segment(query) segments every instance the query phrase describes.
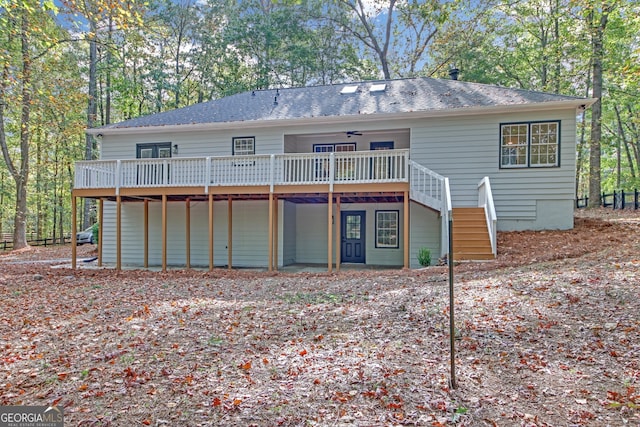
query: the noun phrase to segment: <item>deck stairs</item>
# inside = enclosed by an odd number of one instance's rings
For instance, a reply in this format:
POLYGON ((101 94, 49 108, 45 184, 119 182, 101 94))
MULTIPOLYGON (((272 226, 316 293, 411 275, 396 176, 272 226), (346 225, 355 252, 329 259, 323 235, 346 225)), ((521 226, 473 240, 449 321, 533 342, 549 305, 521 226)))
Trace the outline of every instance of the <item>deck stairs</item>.
POLYGON ((480 207, 460 207, 452 209, 453 219, 453 252, 455 261, 482 260, 491 260, 495 259, 492 249, 491 241, 487 224, 484 208, 480 207))

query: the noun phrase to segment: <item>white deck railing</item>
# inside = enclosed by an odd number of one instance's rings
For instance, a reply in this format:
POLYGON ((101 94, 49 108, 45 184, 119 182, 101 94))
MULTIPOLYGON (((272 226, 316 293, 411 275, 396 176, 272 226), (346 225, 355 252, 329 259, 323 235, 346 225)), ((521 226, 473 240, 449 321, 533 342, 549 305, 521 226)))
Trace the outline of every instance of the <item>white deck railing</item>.
MULTIPOLYGON (((214 186, 251 186, 268 185, 273 190, 274 185, 297 185, 328 184, 332 190, 334 184, 357 184, 405 182, 409 183, 410 198, 440 212, 443 226, 441 247, 443 254, 448 252, 448 220, 451 214, 451 198, 448 179, 409 159, 409 150, 381 150, 377 151, 314 153, 295 153, 264 155, 187 158, 144 159, 84 161, 76 162, 74 189, 114 189, 116 194, 123 188, 190 187, 204 187, 205 191, 214 186)), ((491 242, 495 249, 495 237, 491 242)))
POLYGON ((292 185, 358 183, 408 182, 409 150, 387 150, 377 151, 327 153, 308 153, 190 158, 144 159, 89 161, 76 161, 75 189, 115 188, 117 194, 120 188, 134 188, 200 186, 207 188, 217 186, 292 185))
POLYGON ((443 208, 445 193, 443 184, 444 177, 409 159, 409 149, 372 151, 325 153, 299 153, 264 155, 187 158, 143 159, 83 161, 76 162, 74 189, 114 189, 117 195, 121 188, 188 187, 203 186, 206 192, 211 186, 242 186, 273 185, 352 184, 410 182, 410 198, 439 211, 443 208))

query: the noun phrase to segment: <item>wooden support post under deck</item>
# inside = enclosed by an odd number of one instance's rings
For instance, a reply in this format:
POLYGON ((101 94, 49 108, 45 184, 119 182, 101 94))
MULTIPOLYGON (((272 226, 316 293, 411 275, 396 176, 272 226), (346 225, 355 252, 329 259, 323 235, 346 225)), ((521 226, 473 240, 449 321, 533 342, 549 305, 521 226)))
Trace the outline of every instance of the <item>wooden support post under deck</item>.
POLYGON ((278 218, 279 212, 279 207, 278 209, 279 204, 277 196, 274 196, 274 254, 274 270, 278 271, 279 250, 278 246, 279 240, 279 222, 278 218))
POLYGON ((404 216, 403 233, 404 239, 403 237, 404 243, 404 268, 409 268, 410 264, 409 263, 410 248, 409 241, 409 211, 410 207, 409 198, 409 192, 405 190, 404 195, 404 216))
POLYGON ((231 196, 228 196, 228 241, 227 245, 228 251, 228 269, 231 270, 232 268, 232 200, 231 196))
POLYGON ((335 228, 336 251, 336 271, 340 271, 341 257, 341 199, 340 195, 336 195, 336 207, 335 224, 336 230, 335 228))
POLYGON ((119 271, 121 270, 121 252, 122 248, 121 229, 121 218, 122 204, 122 200, 120 194, 116 198, 116 270, 119 271))
POLYGON ((269 193, 268 210, 268 271, 272 271, 273 267, 273 212, 273 193, 269 193))
POLYGON ((190 200, 188 197, 186 200, 186 227, 185 234, 186 254, 186 268, 190 270, 190 209, 190 200))
POLYGON ((167 270, 167 195, 163 193, 162 198, 162 270, 163 272, 167 270))
POLYGON ((104 199, 98 199, 99 206, 98 215, 98 221, 99 225, 98 232, 98 267, 102 267, 103 261, 103 234, 104 236, 103 230, 104 220, 103 222, 104 216, 104 199))
POLYGON ((72 216, 72 232, 71 236, 72 254, 71 256, 72 268, 74 271, 77 267, 77 235, 76 237, 77 229, 77 204, 76 197, 72 196, 71 200, 72 216))
POLYGON ((213 203, 213 195, 209 194, 208 198, 209 206, 209 215, 208 219, 209 229, 209 271, 212 271, 214 267, 214 242, 213 237, 214 227, 213 218, 214 220, 213 203))
POLYGON ((332 239, 333 235, 332 225, 333 213, 333 194, 331 191, 328 195, 328 272, 332 273, 333 259, 333 253, 332 249, 333 243, 332 239))
POLYGON ((144 244, 144 268, 148 268, 149 264, 148 262, 149 256, 148 258, 149 252, 149 200, 144 199, 144 204, 144 244))

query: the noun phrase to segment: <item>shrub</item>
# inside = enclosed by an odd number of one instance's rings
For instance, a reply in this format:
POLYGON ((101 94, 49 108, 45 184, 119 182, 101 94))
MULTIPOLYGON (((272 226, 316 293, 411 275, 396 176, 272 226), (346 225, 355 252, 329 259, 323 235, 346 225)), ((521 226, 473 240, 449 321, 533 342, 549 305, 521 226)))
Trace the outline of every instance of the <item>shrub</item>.
POLYGON ((429 249, 423 247, 419 249, 417 256, 419 264, 424 267, 432 265, 431 264, 431 254, 429 249))
POLYGON ((96 244, 98 243, 99 231, 99 223, 95 223, 94 225, 93 223, 92 230, 93 240, 94 244, 96 244))

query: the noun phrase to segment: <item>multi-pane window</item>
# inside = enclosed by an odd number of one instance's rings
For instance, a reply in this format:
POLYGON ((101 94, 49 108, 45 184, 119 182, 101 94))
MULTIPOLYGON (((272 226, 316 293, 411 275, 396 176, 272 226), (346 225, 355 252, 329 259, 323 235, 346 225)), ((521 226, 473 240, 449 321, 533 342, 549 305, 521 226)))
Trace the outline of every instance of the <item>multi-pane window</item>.
POLYGON ((558 123, 535 123, 531 125, 531 145, 530 166, 558 166, 558 123))
MULTIPOLYGON (((240 156, 255 155, 255 137, 233 137, 233 156, 240 156)), ((252 166, 256 165, 254 160, 240 160, 238 161, 234 161, 232 165, 243 167, 252 166)))
POLYGON ((559 166, 559 122, 537 122, 535 123, 525 123, 505 124, 501 125, 501 138, 500 165, 503 168, 540 167, 559 166))
POLYGON ((255 137, 234 137, 233 140, 233 155, 239 156, 240 155, 255 155, 255 137))
POLYGON ((399 241, 398 237, 399 227, 398 221, 399 211, 376 211, 376 224, 375 228, 376 234, 376 248, 399 248, 399 241))
POLYGON ((171 158, 171 142, 164 142, 162 143, 152 143, 136 144, 136 157, 144 159, 147 158, 171 158))
POLYGON ((345 239, 356 240, 361 238, 361 215, 346 215, 345 239))
MULTIPOLYGON (((351 152, 356 150, 356 143, 331 143, 329 144, 315 144, 313 147, 314 152, 319 153, 342 152, 351 152)), ((354 176, 353 167, 354 165, 352 159, 348 157, 340 157, 336 160, 335 179, 348 179, 354 176)), ((316 159, 315 166, 315 174, 316 180, 326 180, 329 176, 329 159, 316 159)))

